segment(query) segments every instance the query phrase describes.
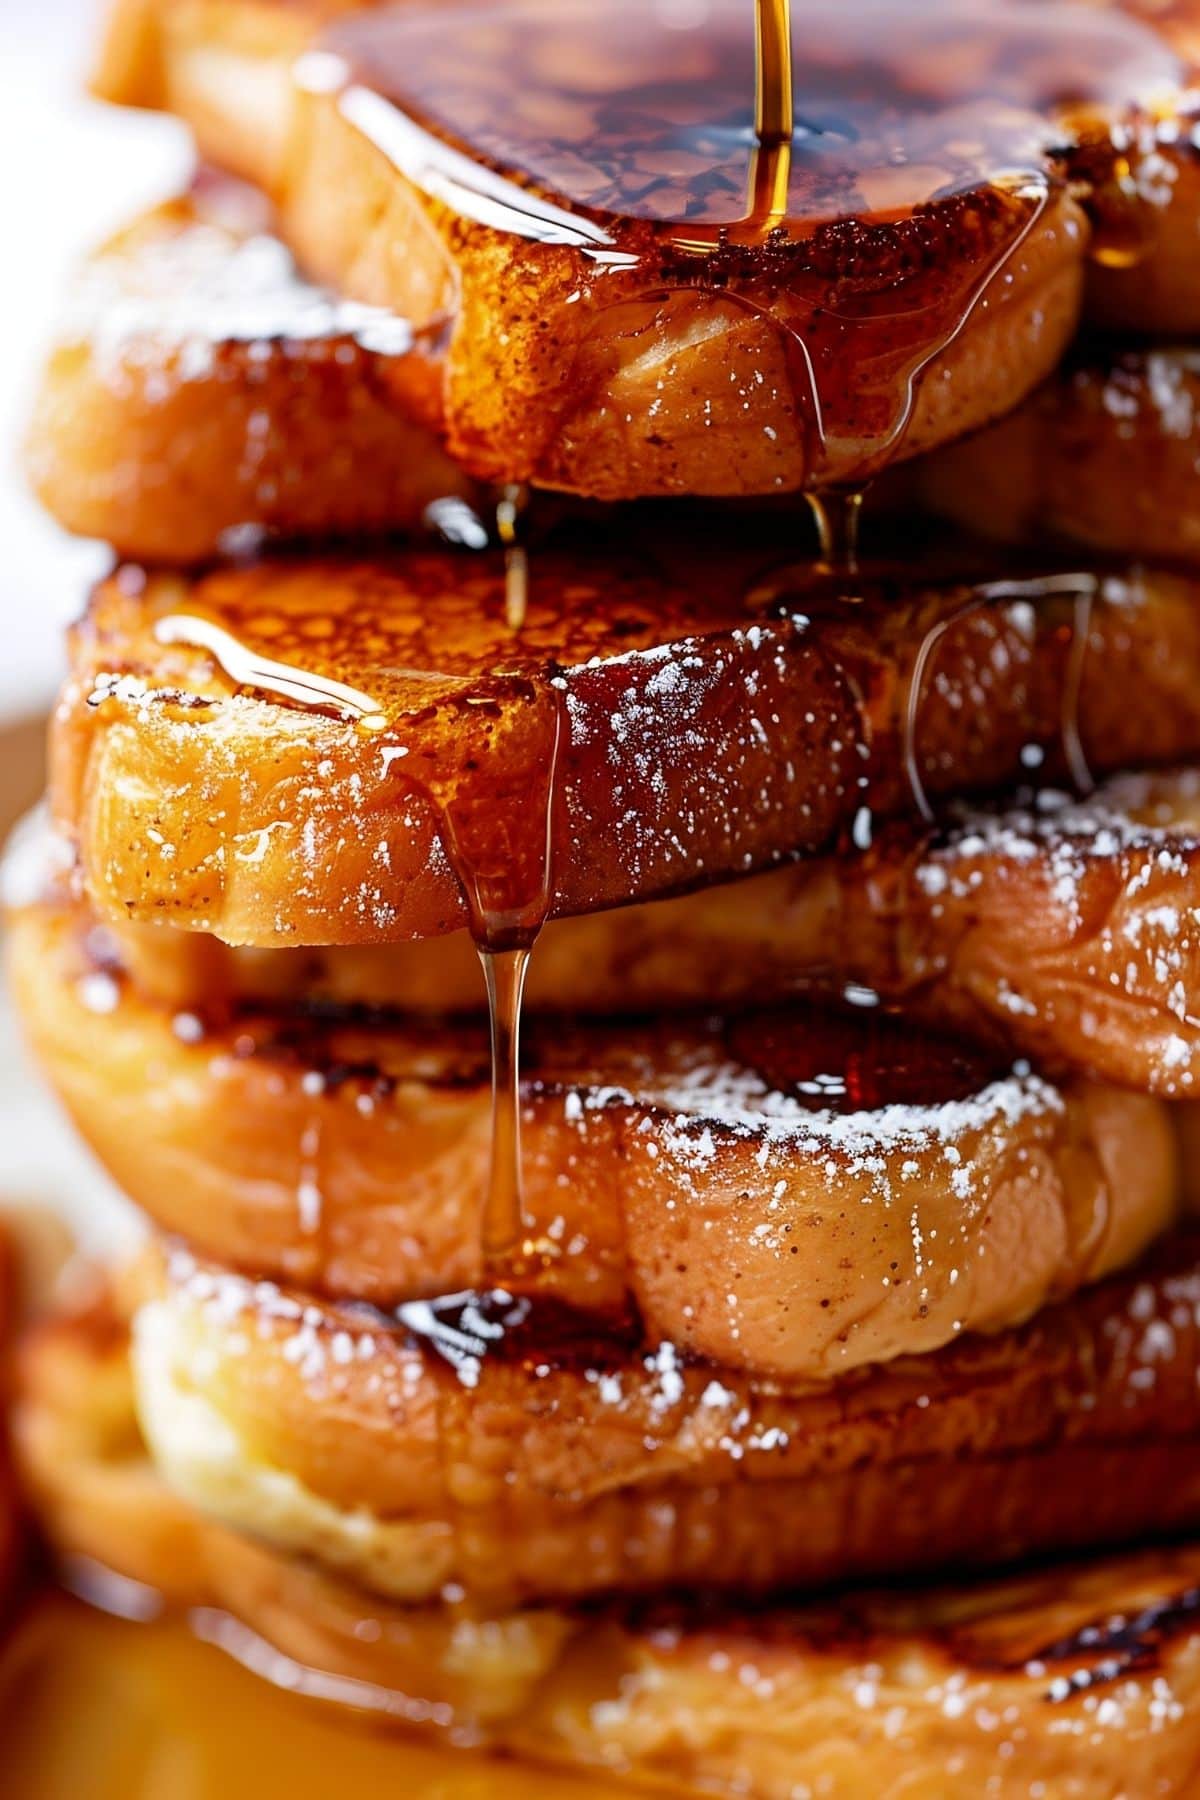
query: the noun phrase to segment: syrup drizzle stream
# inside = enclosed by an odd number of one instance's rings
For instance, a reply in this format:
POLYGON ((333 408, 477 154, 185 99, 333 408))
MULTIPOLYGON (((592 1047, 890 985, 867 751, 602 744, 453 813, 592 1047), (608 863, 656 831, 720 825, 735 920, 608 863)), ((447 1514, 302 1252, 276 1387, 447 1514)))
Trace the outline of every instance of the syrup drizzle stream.
POLYGON ((1060 724, 1061 749, 1070 778, 1080 792, 1087 794, 1095 784, 1082 744, 1078 715, 1084 661, 1087 653, 1096 588, 1095 577, 1076 572, 1051 577, 990 583, 978 589, 962 606, 937 622, 924 637, 909 674, 902 710, 902 761, 914 805, 926 825, 937 821, 921 772, 917 741, 921 707, 931 666, 939 645, 952 628, 995 603, 1029 601, 1035 604, 1066 597, 1074 603, 1072 637, 1064 678, 1060 724))
POLYGON ((497 533, 505 552, 505 603, 506 621, 511 631, 518 632, 524 627, 529 601, 528 550, 522 540, 522 530, 529 503, 529 488, 519 484, 509 484, 501 491, 496 504, 496 519, 497 533))
POLYGON ((749 215, 767 232, 786 220, 791 181, 794 114, 790 0, 756 0, 756 85, 755 124, 756 146, 750 167, 749 215))
MULTIPOLYGON (((472 935, 481 961, 489 1007, 492 1060, 492 1150, 487 1192, 482 1201, 481 1241, 486 1287, 496 1288, 531 1279, 559 1253, 553 1241, 538 1235, 525 1207, 521 1159, 520 1048, 522 1002, 530 955, 553 901, 552 832, 563 718, 561 695, 555 684, 497 675, 493 685, 525 702, 515 731, 521 732, 520 789, 487 803, 462 799, 456 790, 455 772, 418 777, 407 758, 398 759, 399 778, 407 780, 436 810, 443 847, 466 900, 472 935)), ((189 645, 209 653, 233 682, 303 706, 329 711, 373 734, 387 731, 388 716, 368 693, 304 668, 267 659, 206 617, 172 613, 158 622, 154 634, 160 643, 189 645)), ((489 698, 480 692, 468 697, 461 716, 467 756, 487 756, 489 698)), ((301 1201, 316 1233, 320 1227, 319 1188, 307 1180, 301 1201)), ((505 588, 509 623, 517 630, 525 617, 523 597, 519 621, 513 622, 511 576, 505 588)), ((505 495, 513 532, 524 496, 505 495)))

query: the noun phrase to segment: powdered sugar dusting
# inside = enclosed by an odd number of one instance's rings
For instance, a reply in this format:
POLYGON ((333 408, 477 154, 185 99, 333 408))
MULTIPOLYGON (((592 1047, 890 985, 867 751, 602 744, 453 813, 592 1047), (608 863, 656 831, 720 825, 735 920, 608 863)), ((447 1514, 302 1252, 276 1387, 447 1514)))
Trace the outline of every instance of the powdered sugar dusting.
POLYGON ((220 344, 239 343, 268 354, 274 342, 348 339, 380 355, 402 356, 413 348, 413 332, 407 322, 381 309, 337 298, 302 279, 286 246, 269 234, 257 233, 240 240, 221 228, 199 222, 178 233, 153 238, 131 253, 103 255, 91 261, 79 275, 62 319, 61 336, 67 344, 87 344, 108 381, 118 382, 129 368, 153 369, 169 355, 176 380, 203 380, 211 376, 220 344))

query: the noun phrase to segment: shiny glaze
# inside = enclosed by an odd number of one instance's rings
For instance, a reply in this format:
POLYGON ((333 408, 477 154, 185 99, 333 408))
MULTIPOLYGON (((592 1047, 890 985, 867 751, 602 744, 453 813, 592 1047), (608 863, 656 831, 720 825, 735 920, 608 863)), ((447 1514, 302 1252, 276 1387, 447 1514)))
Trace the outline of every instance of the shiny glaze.
POLYGON ((382 150, 454 233, 475 228, 580 256, 578 300, 603 301, 605 280, 667 306, 696 291, 777 326, 785 342, 793 401, 804 424, 811 486, 820 489, 854 442, 856 465, 868 474, 894 456, 912 416, 916 387, 928 365, 953 342, 1012 262, 1063 182, 1079 176, 1094 199, 1097 254, 1123 261, 1140 253, 1145 232, 1127 187, 1112 122, 1155 115, 1185 83, 1175 51, 1142 21, 1073 5, 991 0, 965 8, 853 0, 831 11, 813 0, 791 9, 792 109, 780 66, 788 9, 761 0, 759 32, 742 0, 716 0, 691 12, 636 4, 544 6, 527 3, 434 14, 387 7, 335 23, 301 79, 337 95, 344 117, 382 150))

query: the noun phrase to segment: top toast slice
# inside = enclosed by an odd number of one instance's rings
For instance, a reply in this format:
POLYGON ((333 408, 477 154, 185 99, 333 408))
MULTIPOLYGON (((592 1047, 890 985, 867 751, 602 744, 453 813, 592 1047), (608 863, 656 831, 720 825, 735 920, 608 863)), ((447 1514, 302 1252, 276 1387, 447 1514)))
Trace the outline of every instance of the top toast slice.
POLYGON ((270 188, 282 202, 285 233, 313 272, 360 299, 451 328, 445 375, 449 449, 474 474, 497 481, 531 481, 610 499, 661 492, 762 493, 861 482, 890 460, 951 439, 1011 407, 1059 359, 1078 317, 1088 231, 1074 196, 1089 202, 1103 264, 1142 262, 1131 296, 1159 305, 1158 264, 1170 262, 1170 289, 1185 291, 1196 218, 1183 165, 1150 231, 1129 143, 1176 114, 1188 77, 1185 48, 1119 9, 991 2, 963 20, 931 2, 905 10, 901 41, 887 0, 855 0, 833 24, 814 3, 797 15, 798 132, 789 170, 753 143, 753 39, 748 9, 725 0, 692 26, 637 8, 490 4, 483 8, 281 6, 161 0, 140 12, 140 55, 109 53, 102 88, 112 97, 170 104, 193 124, 205 153, 270 188))

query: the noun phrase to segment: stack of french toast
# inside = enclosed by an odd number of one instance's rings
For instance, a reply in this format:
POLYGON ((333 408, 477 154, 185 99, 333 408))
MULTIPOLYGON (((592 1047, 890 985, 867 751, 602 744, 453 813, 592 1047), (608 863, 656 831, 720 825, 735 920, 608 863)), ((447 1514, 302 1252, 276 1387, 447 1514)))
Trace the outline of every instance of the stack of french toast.
POLYGON ((81 1131, 149 1222, 141 1257, 76 1285, 24 1348, 16 1444, 46 1534, 72 1580, 103 1596, 114 1575, 224 1624, 221 1642, 291 1684, 410 1726, 628 1782, 761 1799, 1195 1794, 1200 1757, 1200 1235, 1191 1223, 1200 1112, 1200 313, 1199 11, 1149 0, 858 0, 793 6, 790 129, 762 127, 763 41, 744 0, 492 0, 492 4, 117 0, 99 76, 107 98, 176 111, 203 159, 192 190, 133 223, 81 272, 31 427, 30 468, 48 509, 116 554, 75 627, 51 737, 49 819, 28 830, 10 873, 12 980, 33 1045, 81 1131))

